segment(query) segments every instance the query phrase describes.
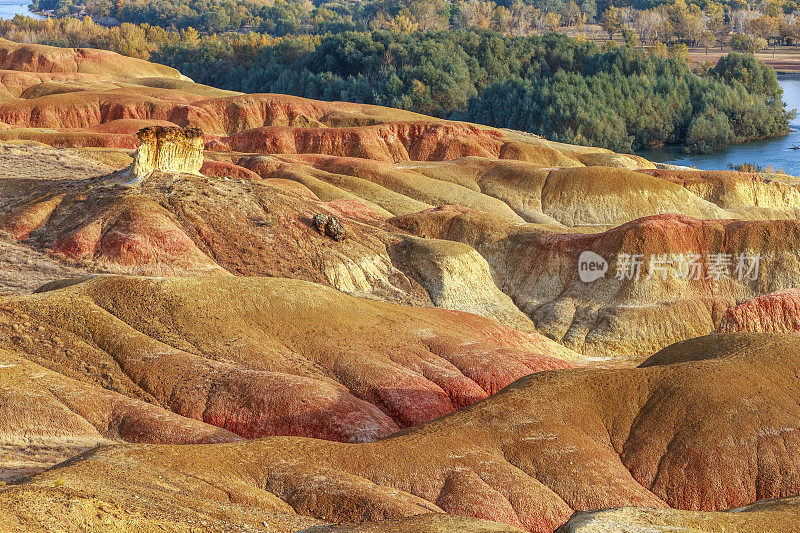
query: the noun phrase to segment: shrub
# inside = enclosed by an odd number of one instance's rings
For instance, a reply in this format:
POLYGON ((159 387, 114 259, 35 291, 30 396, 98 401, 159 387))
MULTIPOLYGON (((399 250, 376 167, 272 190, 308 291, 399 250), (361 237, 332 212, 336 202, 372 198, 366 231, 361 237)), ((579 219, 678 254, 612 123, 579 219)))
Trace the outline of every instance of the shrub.
POLYGON ((694 118, 690 125, 687 138, 687 144, 690 150, 699 153, 708 153, 725 147, 735 140, 735 136, 729 120, 725 114, 717 110, 713 107, 708 107, 703 114, 694 118))
POLYGON ((731 36, 730 45, 733 50, 737 52, 756 53, 767 48, 768 44, 766 40, 760 37, 752 37, 747 35, 738 34, 731 36))

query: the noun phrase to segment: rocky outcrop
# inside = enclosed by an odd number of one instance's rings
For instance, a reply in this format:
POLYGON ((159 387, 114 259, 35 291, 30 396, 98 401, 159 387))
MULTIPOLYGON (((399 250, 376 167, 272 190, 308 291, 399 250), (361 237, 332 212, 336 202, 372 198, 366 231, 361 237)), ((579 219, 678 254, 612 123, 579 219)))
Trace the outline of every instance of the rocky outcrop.
POLYGON ((317 214, 312 217, 312 220, 314 226, 320 233, 338 242, 344 239, 345 235, 345 231, 344 227, 337 217, 325 214, 317 214))
POLYGON ((138 132, 139 146, 134 155, 134 161, 130 170, 131 180, 126 184, 133 185, 139 184, 155 172, 187 174, 198 174, 203 164, 203 132, 198 128, 186 128, 155 126, 151 126, 142 129, 138 132))

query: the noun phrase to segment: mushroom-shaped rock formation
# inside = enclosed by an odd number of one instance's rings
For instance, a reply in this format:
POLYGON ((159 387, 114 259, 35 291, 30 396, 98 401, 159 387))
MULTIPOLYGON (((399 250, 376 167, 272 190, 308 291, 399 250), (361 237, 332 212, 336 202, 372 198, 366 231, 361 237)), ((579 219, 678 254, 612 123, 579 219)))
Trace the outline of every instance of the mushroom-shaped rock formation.
POLYGON ((203 133, 201 129, 192 127, 188 128, 157 126, 149 126, 140 130, 137 135, 140 143, 134 156, 134 161, 128 172, 132 180, 127 184, 132 185, 138 184, 157 171, 172 173, 179 173, 198 174, 203 164, 203 133))

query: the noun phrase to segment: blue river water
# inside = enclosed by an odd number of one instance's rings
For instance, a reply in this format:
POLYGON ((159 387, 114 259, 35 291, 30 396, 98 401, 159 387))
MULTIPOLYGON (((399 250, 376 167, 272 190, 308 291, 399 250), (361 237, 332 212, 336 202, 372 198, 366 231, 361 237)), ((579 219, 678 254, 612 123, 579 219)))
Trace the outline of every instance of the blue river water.
POLYGON ((798 115, 792 122, 791 131, 788 135, 776 138, 731 146, 727 149, 709 154, 687 154, 677 147, 665 147, 638 152, 638 154, 652 161, 669 163, 694 167, 705 170, 716 169, 727 170, 730 164, 750 163, 766 168, 769 164, 776 170, 781 170, 791 175, 800 176, 800 150, 792 150, 792 146, 800 146, 800 75, 779 75, 779 82, 784 91, 783 99, 789 109, 798 109, 798 115))
POLYGON ((29 11, 28 6, 31 0, 0 0, 0 19, 10 19, 19 14, 35 17, 39 16, 29 11))

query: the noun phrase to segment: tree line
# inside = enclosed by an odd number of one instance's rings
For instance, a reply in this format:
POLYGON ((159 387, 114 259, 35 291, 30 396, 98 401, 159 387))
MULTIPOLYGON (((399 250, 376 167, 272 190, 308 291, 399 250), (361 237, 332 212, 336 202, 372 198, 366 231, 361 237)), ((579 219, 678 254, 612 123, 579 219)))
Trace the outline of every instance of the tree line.
POLYGON ((620 33, 628 44, 684 43, 690 46, 720 46, 728 43, 737 51, 757 51, 773 44, 797 44, 800 38, 800 6, 793 0, 764 0, 757 4, 740 0, 390 0, 357 0, 345 2, 337 0, 172 0, 31 0, 33 10, 48 10, 60 16, 88 15, 98 20, 146 24, 179 30, 194 28, 203 33, 255 31, 276 36, 307 34, 314 35, 352 31, 386 30, 405 33, 478 28, 495 30, 508 36, 542 35, 568 27, 582 28, 586 23, 598 23, 610 38, 620 33))
POLYGON ((598 9, 598 0, 427 0, 359 0, 344 2, 335 0, 183 0, 32 0, 31 7, 34 11, 48 11, 60 16, 88 15, 95 19, 155 25, 181 30, 192 27, 203 33, 215 33, 233 31, 255 31, 277 35, 317 34, 384 29, 403 32, 428 31, 474 27, 492 29, 511 35, 528 35, 548 32, 562 25, 579 25, 596 17, 598 9))
POLYGON ((608 6, 597 20, 610 37, 619 32, 629 44, 683 43, 695 47, 710 47, 730 45, 733 50, 753 53, 764 49, 771 45, 796 45, 800 39, 800 12, 797 4, 791 1, 773 1, 763 2, 755 9, 746 4, 709 2, 702 6, 681 0, 663 3, 652 0, 635 0, 631 5, 622 7, 608 6))

